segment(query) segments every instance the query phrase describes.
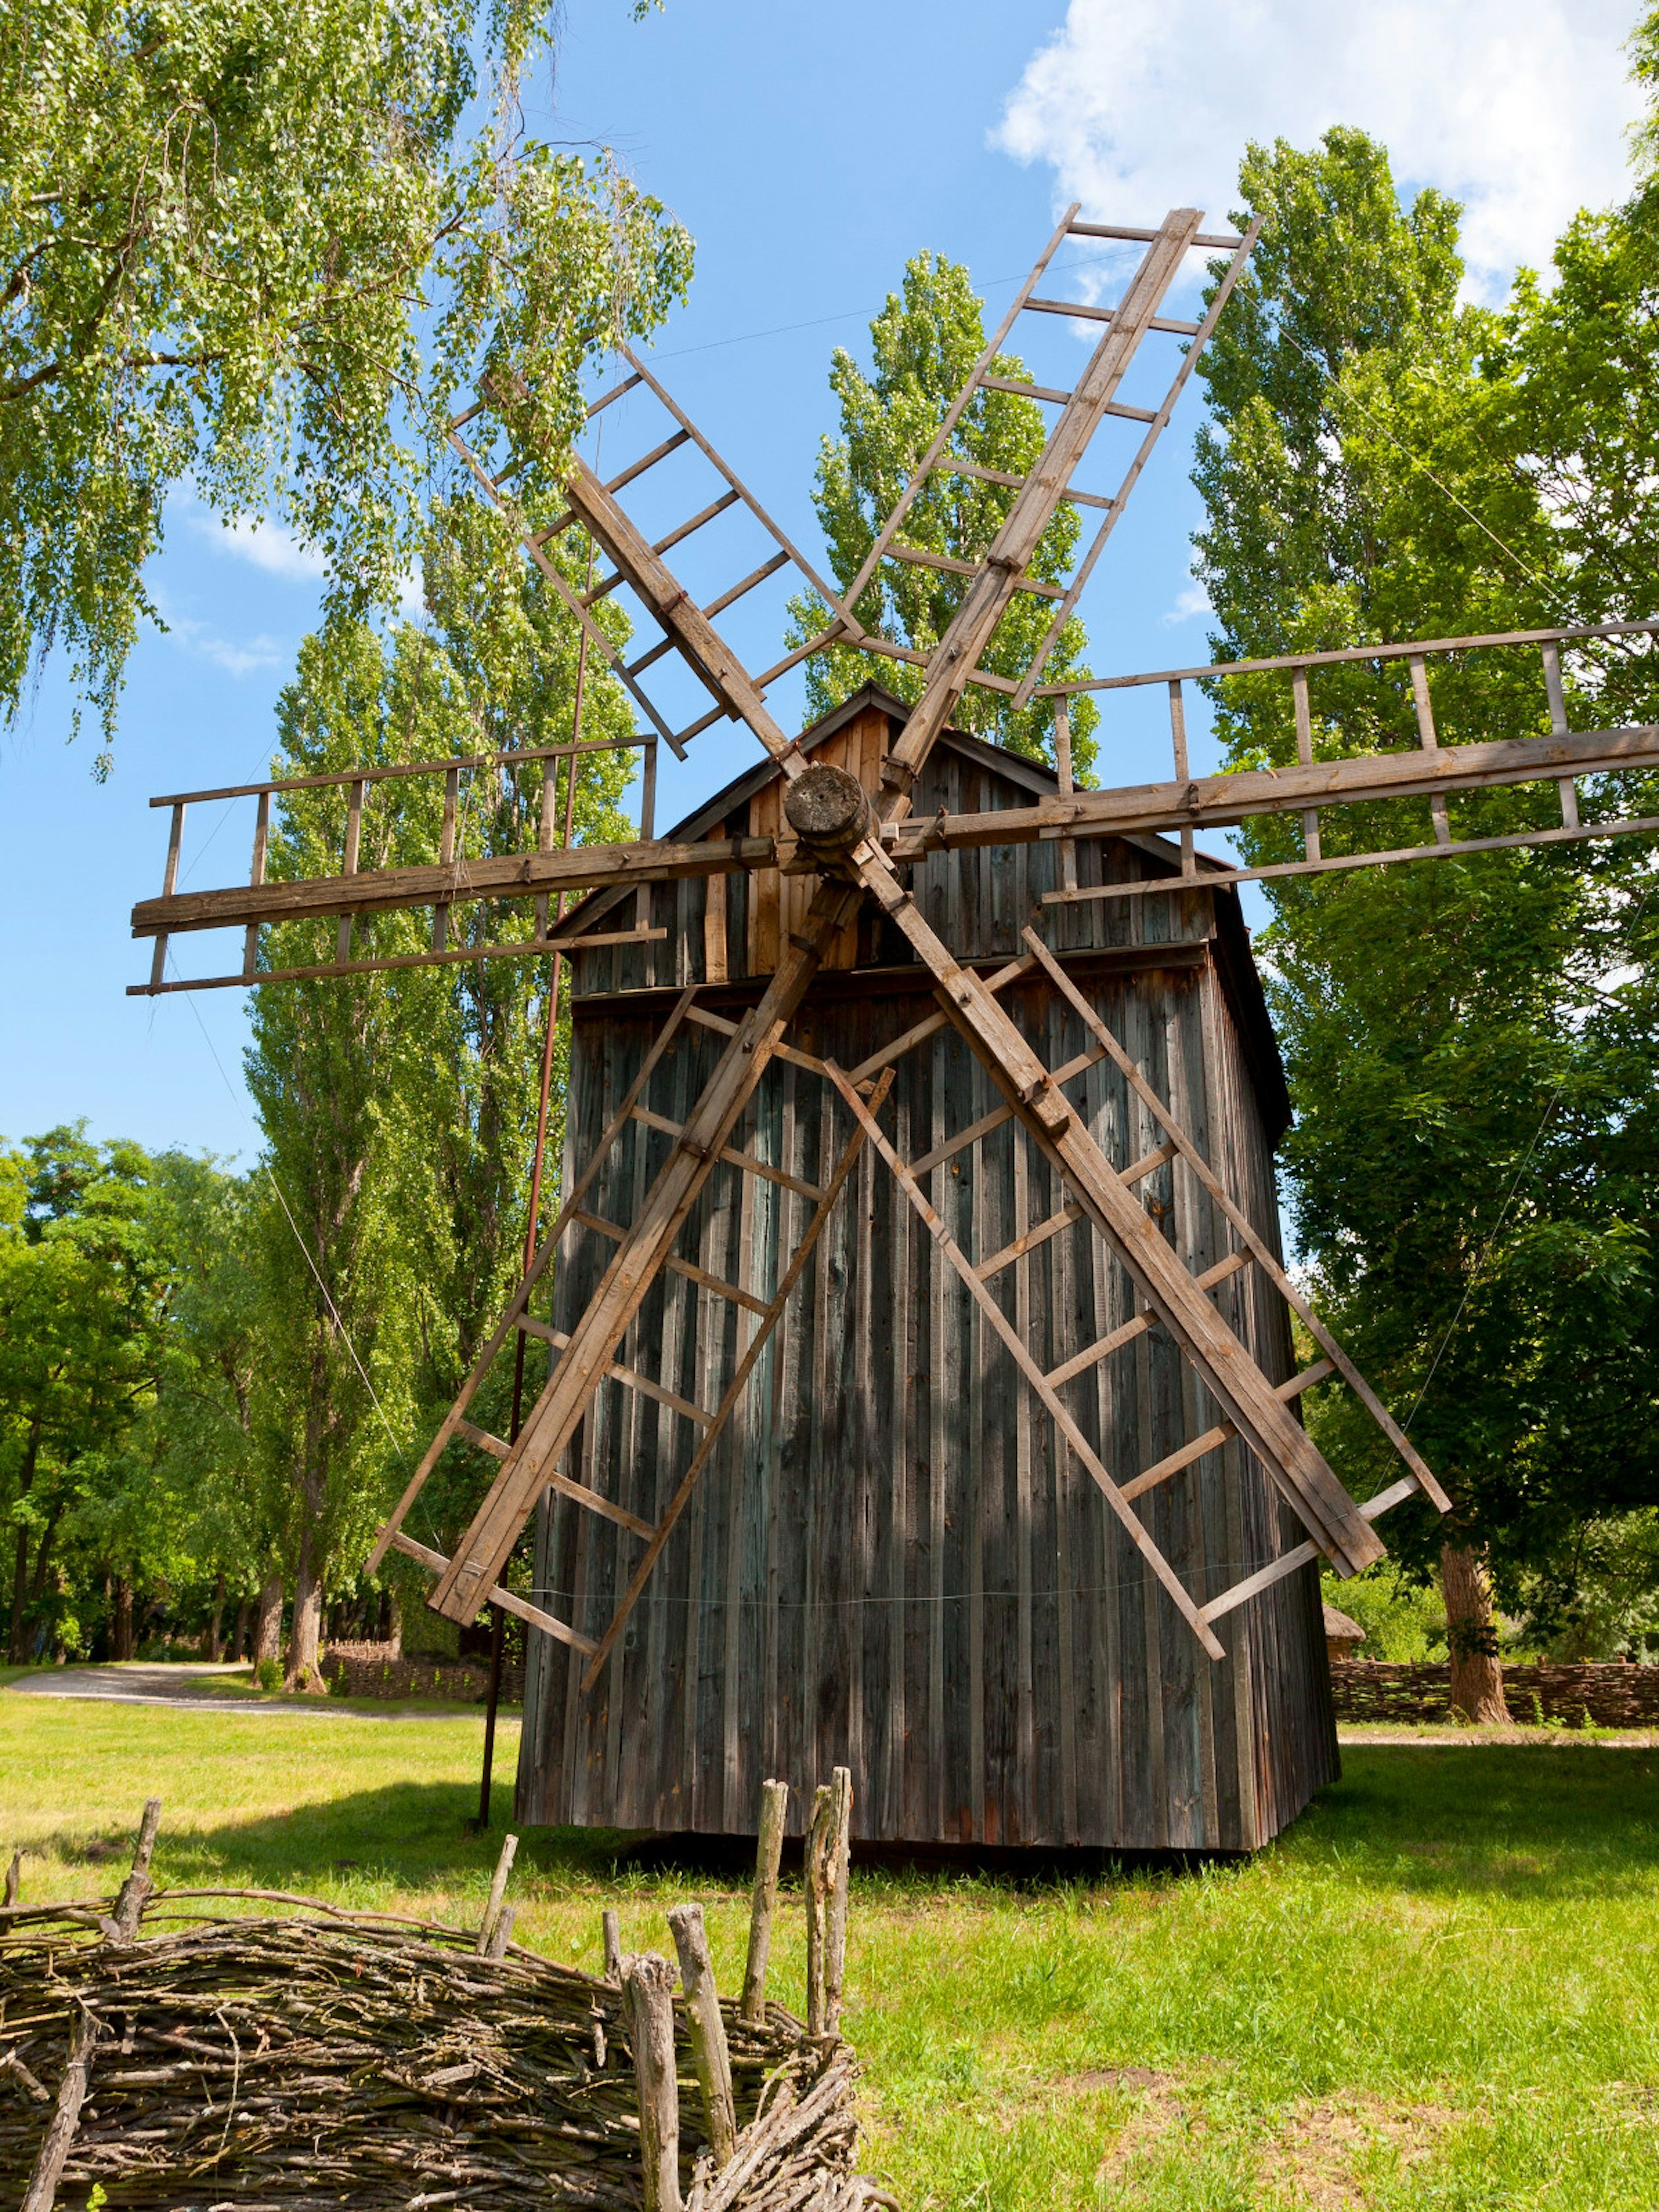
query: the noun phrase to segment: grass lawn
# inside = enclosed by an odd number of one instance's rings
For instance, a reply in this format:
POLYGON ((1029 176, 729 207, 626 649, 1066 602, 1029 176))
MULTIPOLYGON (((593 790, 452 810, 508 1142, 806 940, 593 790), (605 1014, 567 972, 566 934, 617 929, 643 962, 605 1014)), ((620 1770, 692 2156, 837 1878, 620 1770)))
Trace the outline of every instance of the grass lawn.
MULTIPOLYGON (((1652 2212, 1659 2197, 1659 1748, 1563 1737, 1486 1748, 1383 1743, 1348 1750, 1345 1777, 1279 1844, 1245 1865, 1021 1888, 1000 1881, 854 1872, 848 2028, 866 2069, 866 2166, 884 2172, 903 2205, 1020 2212, 1102 2206, 1204 2212, 1275 2207, 1652 2212)), ((164 1798, 159 1878, 304 1889, 339 1902, 477 1919, 501 1835, 518 1728, 501 1729, 495 1835, 471 1838, 483 1718, 373 1722, 329 1712, 240 1714, 65 1702, 0 1693, 0 1842, 26 1845, 26 1900, 106 1889, 146 1794, 164 1798)), ((747 1920, 742 1884, 703 1874, 616 1873, 601 1839, 533 1831, 522 1839, 513 1888, 519 1939, 564 1960, 598 1968, 601 1905, 619 1906, 625 1946, 670 1950, 664 1910, 687 1894, 704 1899, 721 1986, 737 1986, 747 1920)), ((774 1994, 799 2005, 805 1949, 799 1912, 789 1910, 774 1948, 774 1994)))

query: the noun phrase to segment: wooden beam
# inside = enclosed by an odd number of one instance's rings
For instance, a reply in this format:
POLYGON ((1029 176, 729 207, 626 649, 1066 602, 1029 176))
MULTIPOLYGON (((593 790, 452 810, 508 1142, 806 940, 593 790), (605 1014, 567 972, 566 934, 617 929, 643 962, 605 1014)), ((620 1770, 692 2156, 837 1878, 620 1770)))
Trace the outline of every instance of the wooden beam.
POLYGON ((908 893, 872 868, 865 874, 886 910, 939 978, 939 995, 960 1031, 1000 1085, 1025 1128, 1135 1279, 1158 1316, 1183 1349, 1202 1382, 1238 1428, 1329 1557, 1344 1573, 1354 1572, 1384 1555, 1383 1548, 1310 1438, 1274 1395, 1270 1383, 1111 1165, 1060 1092, 1050 1073, 983 985, 955 961, 908 893))
POLYGON ((740 1024, 582 1316, 561 1359, 431 1600, 433 1608, 462 1623, 472 1620, 489 1586, 495 1582, 539 1493, 544 1469, 557 1463, 624 1333, 659 1272, 787 1024, 798 1009, 836 933, 855 908, 857 892, 847 886, 824 884, 815 898, 804 931, 791 939, 784 960, 759 1003, 740 1024))
MULTIPOLYGON (((866 1136, 863 1127, 855 1122, 854 1130, 754 1335, 744 1353, 716 1410, 713 1423, 696 1450, 591 1659, 581 1684, 584 1692, 592 1688, 709 1460, 720 1437, 741 1399, 754 1367, 783 1314, 803 1270, 846 1184, 866 1136)), ((878 1109, 894 1079, 890 1070, 876 1084, 872 1103, 878 1109)))
POLYGON ((898 1182, 907 1199, 1013 1358, 1023 1376, 1104 1496, 1129 1536, 1210 1657, 1218 1659, 1226 1656, 1164 1556, 1126 1502, 1122 1493, 1073 1417, 1042 1371, 1018 1332, 927 1198, 917 1180, 884 1134, 861 1098, 843 1075, 837 1086, 898 1182))
POLYGON ((884 849, 896 864, 915 863, 929 851, 1024 843, 1066 837, 1142 835, 1176 830, 1223 827, 1263 815, 1298 813, 1310 807, 1359 805, 1577 775, 1625 772, 1659 766, 1659 724, 1529 739, 1505 740, 1372 754, 1283 768, 1058 795, 1025 807, 904 823, 883 838, 884 849))
POLYGON ((393 910, 403 908, 647 884, 777 866, 778 854, 770 838, 707 839, 686 845, 653 840, 471 859, 459 876, 453 862, 366 871, 354 874, 234 886, 218 890, 176 893, 137 902, 131 914, 133 937, 393 910))

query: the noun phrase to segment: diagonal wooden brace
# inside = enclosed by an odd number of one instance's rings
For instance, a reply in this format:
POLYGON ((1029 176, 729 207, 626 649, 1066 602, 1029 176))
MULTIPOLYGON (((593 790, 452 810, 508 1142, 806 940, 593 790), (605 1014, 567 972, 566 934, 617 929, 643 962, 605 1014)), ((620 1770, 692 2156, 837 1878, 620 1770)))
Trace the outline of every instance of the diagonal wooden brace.
POLYGON ((760 1001, 740 1024, 570 1338, 569 1343, 428 1603, 457 1622, 471 1622, 495 1583, 544 1485, 544 1470, 554 1467, 567 1447, 634 1316, 647 1293, 784 1031, 802 1001, 836 930, 844 926, 860 896, 853 887, 826 884, 816 896, 803 933, 792 940, 785 960, 760 1001))
POLYGON ((1186 1352, 1198 1376, 1274 1480, 1319 1547, 1343 1576, 1355 1572, 1385 1555, 1385 1547, 1255 1361, 1120 1179, 1084 1123, 1075 1115, 1041 1060, 979 978, 957 963, 910 898, 884 869, 866 866, 862 878, 937 978, 939 996, 952 1020, 1009 1099, 1017 1116, 1137 1282, 1156 1314, 1186 1352))

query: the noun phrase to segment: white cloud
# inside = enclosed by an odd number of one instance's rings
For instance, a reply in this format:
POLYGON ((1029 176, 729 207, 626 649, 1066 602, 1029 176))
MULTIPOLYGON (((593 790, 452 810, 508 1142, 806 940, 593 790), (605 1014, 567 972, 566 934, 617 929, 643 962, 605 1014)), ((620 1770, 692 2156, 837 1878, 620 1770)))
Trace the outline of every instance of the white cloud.
POLYGON ((1436 185, 1466 203, 1463 241, 1474 291, 1486 297, 1502 292, 1516 262, 1546 265, 1554 238, 1578 207, 1613 202, 1628 186, 1626 128, 1641 110, 1622 46, 1638 13, 1632 0, 1071 0, 1063 27, 1031 58, 994 139, 1021 161, 1051 163, 1060 204, 1079 198, 1091 219, 1146 224, 1173 205, 1203 205, 1218 228, 1237 201, 1238 163, 1247 141, 1283 137, 1304 148, 1334 124, 1358 125, 1387 143, 1401 185, 1436 185))
POLYGON ((325 557, 319 549, 306 545, 293 532, 268 520, 243 517, 225 525, 209 514, 198 510, 188 517, 196 532, 235 557, 245 560, 267 573, 293 580, 318 581, 327 573, 325 557))
POLYGON ((170 613, 164 613, 168 633, 185 650, 235 677, 280 665, 287 658, 277 640, 263 634, 240 643, 225 638, 206 623, 170 613))
POLYGON ((1181 623, 1213 611, 1206 591, 1203 586, 1194 581, 1188 585, 1178 595, 1175 605, 1162 617, 1164 623, 1170 625, 1181 623))

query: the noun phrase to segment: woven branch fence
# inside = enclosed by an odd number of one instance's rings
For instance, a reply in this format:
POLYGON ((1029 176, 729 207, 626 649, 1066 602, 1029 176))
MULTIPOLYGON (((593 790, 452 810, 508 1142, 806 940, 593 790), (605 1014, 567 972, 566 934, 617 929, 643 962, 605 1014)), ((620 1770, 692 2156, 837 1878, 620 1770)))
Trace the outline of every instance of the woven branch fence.
MULTIPOLYGON (((356 2212, 525 2212, 547 2206, 623 2212, 862 2212, 893 2201, 854 2168, 856 2067, 833 2024, 816 2033, 763 1993, 777 1862, 757 1875, 755 1920, 765 1925, 741 2005, 714 1992, 697 1906, 673 1915, 687 1991, 676 1997, 666 1959, 621 1956, 607 1913, 605 1979, 552 1963, 510 1942, 513 1911, 502 1903, 514 1844, 509 1838, 480 1930, 344 1911, 278 1892, 151 1889, 148 1869, 159 1806, 150 1802, 133 1872, 117 1897, 33 1907, 18 1903, 15 1860, 0 1917, 0 2196, 30 2212, 86 2203, 100 2185, 113 2212, 289 2212, 327 2204, 356 2212)), ((809 1921, 833 1922, 837 1899, 816 1897, 809 1881, 809 1921)), ((823 2012, 823 1978, 808 1996, 823 2012)))
MULTIPOLYGON (((1512 1722, 1523 1725, 1555 1721, 1571 1726, 1659 1727, 1659 1667, 1613 1662, 1504 1664, 1504 1697, 1512 1722)), ((1349 1660, 1332 1662, 1330 1669, 1336 1718, 1347 1723, 1441 1722, 1451 1719, 1450 1668, 1447 1662, 1399 1662, 1349 1660)))

